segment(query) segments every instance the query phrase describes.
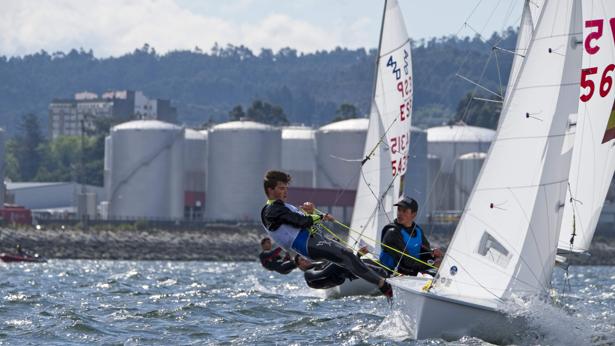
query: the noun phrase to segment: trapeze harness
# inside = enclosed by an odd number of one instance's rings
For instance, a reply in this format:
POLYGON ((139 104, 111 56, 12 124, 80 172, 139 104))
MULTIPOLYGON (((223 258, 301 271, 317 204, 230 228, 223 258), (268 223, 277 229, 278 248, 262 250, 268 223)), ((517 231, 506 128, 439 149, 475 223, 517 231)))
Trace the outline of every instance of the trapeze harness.
MULTIPOLYGON (((309 258, 307 249, 307 245, 310 233, 307 229, 298 228, 288 224, 283 223, 274 229, 269 229, 265 224, 263 219, 262 225, 271 238, 274 239, 277 244, 286 249, 291 249, 304 256, 309 258)), ((288 203, 284 203, 284 206, 292 212, 303 216, 307 216, 303 212, 293 205, 288 203)), ((310 215, 315 223, 323 218, 319 215, 310 215)), ((276 200, 268 200, 266 205, 263 209, 262 214, 265 210, 265 209, 273 204, 276 200)), ((273 228, 275 226, 271 225, 269 226, 273 228)))
MULTIPOLYGON (((397 224, 391 227, 400 230, 405 246, 405 251, 410 255, 415 258, 419 258, 421 250, 422 242, 422 236, 423 232, 420 226, 415 223, 414 232, 414 236, 411 236, 410 231, 403 227, 399 227, 397 224)), ((380 262, 388 268, 392 270, 396 270, 397 264, 394 259, 392 255, 387 252, 383 250, 380 254, 379 258, 380 262)))
POLYGON ((333 241, 324 237, 318 233, 312 234, 307 229, 317 222, 322 220, 324 216, 318 215, 306 215, 293 205, 285 203, 280 200, 269 200, 261 212, 261 217, 263 226, 271 238, 275 240, 277 244, 286 249, 291 249, 308 258, 314 260, 326 260, 337 264, 356 275, 376 285, 383 279, 371 270, 356 256, 352 252, 333 241), (274 213, 278 212, 277 217, 267 217, 268 212, 274 213))

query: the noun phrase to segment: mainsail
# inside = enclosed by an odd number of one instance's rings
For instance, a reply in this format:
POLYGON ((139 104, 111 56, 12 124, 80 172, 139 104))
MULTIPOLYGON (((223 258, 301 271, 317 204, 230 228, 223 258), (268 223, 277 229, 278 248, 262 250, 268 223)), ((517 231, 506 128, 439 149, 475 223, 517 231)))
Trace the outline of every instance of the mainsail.
POLYGON ((413 86, 412 73, 411 45, 397 0, 388 0, 385 4, 378 55, 373 97, 371 107, 367 136, 364 153, 366 159, 362 165, 351 224, 351 228, 362 235, 351 234, 351 244, 356 248, 368 244, 376 255, 379 251, 380 233, 383 227, 394 219, 393 205, 403 191, 402 181, 407 168, 412 108, 412 90, 413 86))
POLYGON ((589 249, 615 169, 615 91, 613 91, 613 78, 615 74, 615 18, 615 2, 611 0, 584 0, 582 5, 583 11, 583 70, 581 84, 582 89, 579 101, 579 111, 576 127, 576 135, 571 167, 569 184, 558 246, 562 250, 572 252, 585 252, 589 249))
POLYGON ((577 43, 581 38, 581 2, 577 0, 547 0, 535 27, 527 52, 503 110, 497 134, 437 276, 431 292, 440 295, 496 300, 516 295, 543 293, 548 289, 552 272, 567 186, 571 153, 566 150, 570 117, 578 112, 579 80, 583 46, 577 43))

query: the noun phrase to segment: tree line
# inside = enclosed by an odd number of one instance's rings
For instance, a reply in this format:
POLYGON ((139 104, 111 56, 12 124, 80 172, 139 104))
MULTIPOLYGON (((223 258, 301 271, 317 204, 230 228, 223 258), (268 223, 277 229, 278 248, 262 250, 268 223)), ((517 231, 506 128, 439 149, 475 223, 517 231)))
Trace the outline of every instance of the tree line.
MULTIPOLYGON (((369 111, 376 55, 375 50, 337 48, 333 50, 310 53, 300 53, 290 47, 274 52, 266 48, 257 53, 243 46, 215 46, 207 53, 198 48, 190 51, 176 51, 161 55, 147 44, 131 53, 113 58, 95 58, 93 51, 75 50, 50 54, 44 51, 21 57, 0 57, 0 126, 6 129, 10 138, 6 144, 6 176, 15 181, 75 181, 102 186, 103 177, 104 138, 112 123, 97 124, 97 129, 83 139, 78 137, 63 137, 53 140, 47 139, 47 106, 53 98, 71 98, 74 93, 86 90, 98 93, 123 89, 142 90, 148 97, 171 99, 178 112, 180 122, 190 127, 203 127, 229 120, 247 119, 278 125, 298 123, 319 126, 334 121, 363 116, 369 111)), ((494 97, 467 81, 472 81, 502 96, 513 56, 491 48, 495 45, 507 49, 515 48, 516 32, 510 29, 502 33, 495 33, 488 39, 447 37, 413 42, 414 106, 413 125, 424 127, 462 121, 471 125, 496 128, 500 103, 480 100, 494 97)))

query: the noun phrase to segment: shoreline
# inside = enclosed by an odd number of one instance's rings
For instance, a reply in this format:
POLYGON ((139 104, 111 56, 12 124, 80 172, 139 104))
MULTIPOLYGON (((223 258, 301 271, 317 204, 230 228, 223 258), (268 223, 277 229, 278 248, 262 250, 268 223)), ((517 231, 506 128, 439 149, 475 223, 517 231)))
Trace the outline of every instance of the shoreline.
MULTIPOLYGON (((65 229, 50 227, 38 230, 34 228, 0 228, 0 252, 13 253, 17 244, 21 244, 23 249, 49 259, 133 260, 219 261, 257 261, 260 250, 260 240, 266 233, 257 225, 212 225, 199 229, 148 229, 110 228, 92 227, 87 230, 75 228, 65 229)), ((603 232, 596 235, 590 251, 591 256, 582 255, 571 258, 569 264, 574 265, 615 265, 615 234, 603 232)), ((449 243, 452 232, 434 231, 428 237, 432 246, 445 248, 449 243)))

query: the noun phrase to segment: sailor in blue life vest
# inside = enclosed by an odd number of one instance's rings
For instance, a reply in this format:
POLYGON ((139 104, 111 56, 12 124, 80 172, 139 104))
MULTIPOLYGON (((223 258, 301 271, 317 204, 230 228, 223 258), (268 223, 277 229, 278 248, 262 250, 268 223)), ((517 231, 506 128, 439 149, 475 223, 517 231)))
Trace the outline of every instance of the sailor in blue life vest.
POLYGON ((351 251, 347 249, 337 242, 326 238, 319 233, 310 231, 314 225, 324 220, 329 221, 335 221, 334 217, 328 214, 316 214, 314 204, 306 201, 302 206, 303 211, 286 202, 287 198, 288 186, 292 176, 284 172, 272 170, 267 172, 264 179, 264 190, 268 200, 266 204, 261 211, 261 221, 268 234, 279 245, 288 251, 294 251, 312 261, 327 261, 332 262, 346 269, 355 275, 376 285, 385 296, 392 297, 392 288, 385 278, 377 274, 367 266, 351 251))
POLYGON ((291 259, 289 254, 287 252, 283 258, 282 254, 282 247, 277 247, 272 250, 272 243, 270 237, 264 237, 261 241, 261 246, 262 250, 259 256, 260 261, 262 266, 266 269, 271 271, 275 271, 279 273, 284 275, 289 274, 293 269, 297 268, 296 261, 291 259))
POLYGON ((385 226, 382 231, 382 243, 387 246, 382 246, 380 257, 380 262, 392 270, 394 270, 401 274, 415 276, 420 272, 430 271, 430 267, 414 259, 387 248, 388 247, 398 250, 424 262, 432 264, 437 267, 442 260, 443 254, 440 249, 431 249, 430 245, 421 227, 414 222, 416 218, 418 210, 418 202, 410 197, 405 197, 395 204, 397 207, 397 218, 391 223, 385 226))

